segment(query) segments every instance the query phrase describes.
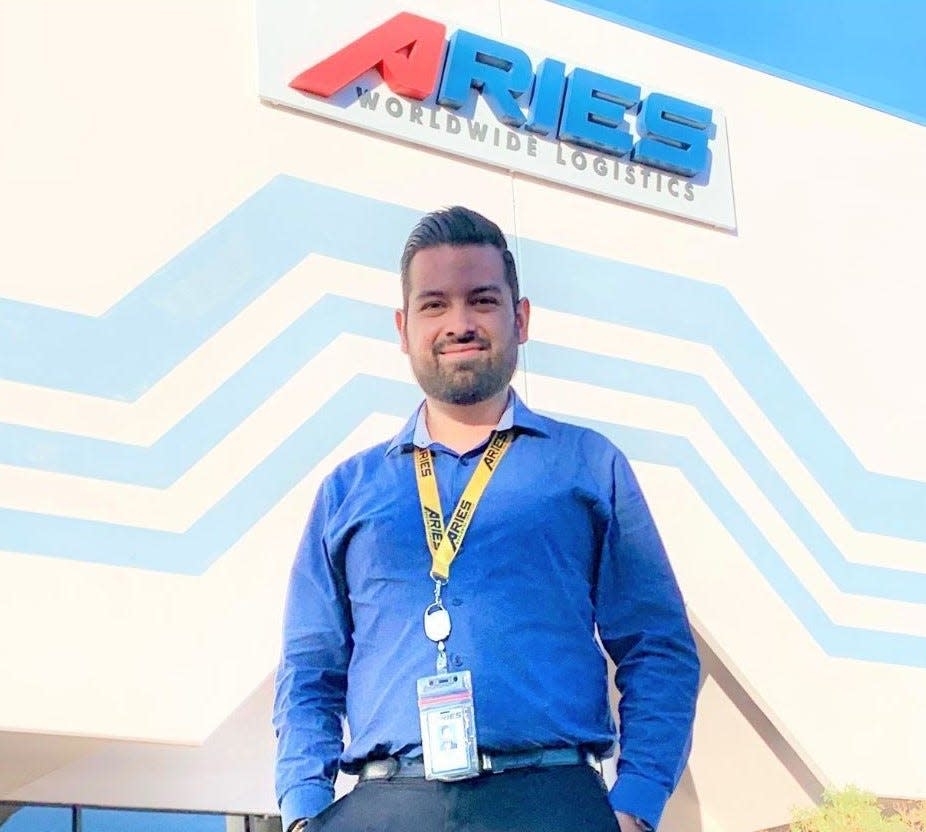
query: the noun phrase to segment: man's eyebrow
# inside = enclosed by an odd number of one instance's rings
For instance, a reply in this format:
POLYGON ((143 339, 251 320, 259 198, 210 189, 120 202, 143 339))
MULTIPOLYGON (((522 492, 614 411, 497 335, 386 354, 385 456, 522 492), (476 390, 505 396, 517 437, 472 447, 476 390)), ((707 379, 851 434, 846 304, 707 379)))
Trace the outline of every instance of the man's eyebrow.
POLYGON ((415 293, 414 297, 416 301, 424 298, 439 297, 444 297, 446 293, 440 290, 424 290, 419 292, 415 293))
MULTIPOLYGON (((447 296, 447 292, 442 290, 434 289, 430 290, 423 290, 415 293, 413 297, 414 301, 418 302, 422 300, 434 298, 443 298, 447 296)), ((475 287, 468 292, 468 296, 488 293, 501 295, 502 291, 501 287, 493 284, 488 284, 475 287)))

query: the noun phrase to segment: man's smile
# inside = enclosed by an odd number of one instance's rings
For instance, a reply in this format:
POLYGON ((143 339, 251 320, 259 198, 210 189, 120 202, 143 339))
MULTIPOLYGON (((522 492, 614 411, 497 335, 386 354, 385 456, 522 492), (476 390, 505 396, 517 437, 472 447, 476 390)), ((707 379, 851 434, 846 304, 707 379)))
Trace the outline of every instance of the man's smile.
POLYGON ((453 342, 447 342, 437 345, 436 351, 439 355, 459 357, 470 357, 480 352, 489 350, 489 345, 485 340, 472 340, 453 342))
POLYGON ((485 350, 487 348, 473 344, 464 344, 443 348, 439 353, 443 355, 471 355, 485 350))

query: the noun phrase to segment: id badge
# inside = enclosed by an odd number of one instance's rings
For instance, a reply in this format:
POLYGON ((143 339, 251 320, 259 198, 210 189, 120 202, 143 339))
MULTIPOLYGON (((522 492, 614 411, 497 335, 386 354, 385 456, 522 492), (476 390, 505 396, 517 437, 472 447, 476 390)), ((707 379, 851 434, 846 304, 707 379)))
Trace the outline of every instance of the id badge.
POLYGON ((475 777, 480 773, 476 736, 471 674, 468 670, 420 678, 417 682, 417 692, 426 779, 450 781, 475 777))

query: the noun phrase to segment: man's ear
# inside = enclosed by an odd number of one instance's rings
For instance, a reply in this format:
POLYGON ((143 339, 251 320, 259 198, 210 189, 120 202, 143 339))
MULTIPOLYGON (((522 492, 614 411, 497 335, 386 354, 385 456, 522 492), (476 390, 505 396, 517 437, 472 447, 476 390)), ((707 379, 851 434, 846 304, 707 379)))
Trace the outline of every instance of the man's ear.
POLYGON ((530 302, 526 297, 522 297, 515 306, 515 323, 519 344, 524 344, 528 339, 528 329, 530 313, 530 302))
POLYGON ((395 309, 395 323, 397 331, 399 335, 400 343, 400 347, 403 353, 408 354, 408 343, 405 324, 405 315, 402 309, 395 309))

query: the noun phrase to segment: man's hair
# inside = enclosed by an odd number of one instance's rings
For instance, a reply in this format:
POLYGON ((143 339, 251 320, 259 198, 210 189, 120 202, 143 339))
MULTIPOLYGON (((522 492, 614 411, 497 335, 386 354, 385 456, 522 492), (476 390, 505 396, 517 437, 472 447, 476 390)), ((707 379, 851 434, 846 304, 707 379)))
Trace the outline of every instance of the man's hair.
POLYGON ((516 305, 520 297, 516 265, 503 233, 495 223, 473 210, 460 206, 454 206, 432 212, 421 218, 408 237, 401 257, 401 274, 403 303, 407 310, 410 290, 409 270, 412 259, 419 251, 443 245, 459 246, 474 245, 492 245, 500 251, 505 267, 505 280, 512 294, 512 302, 516 305))

